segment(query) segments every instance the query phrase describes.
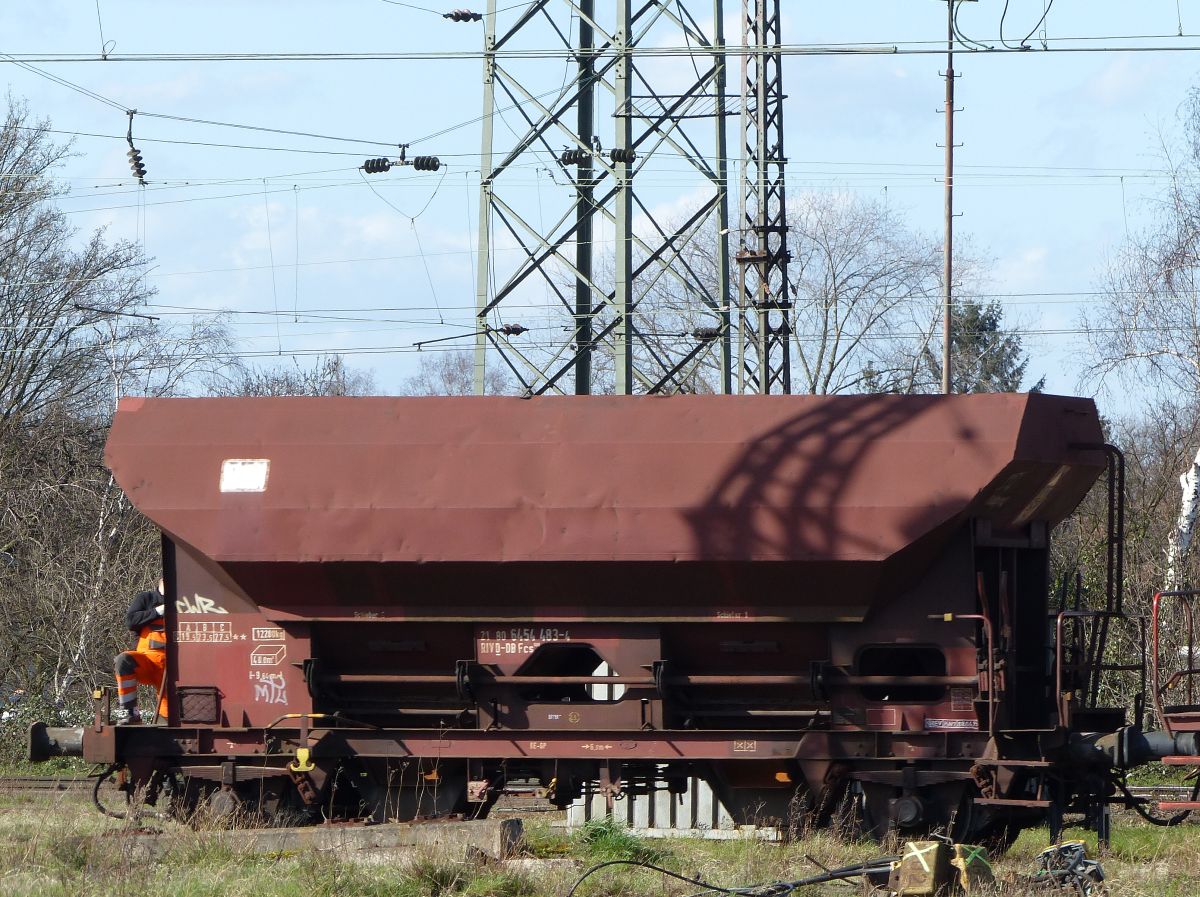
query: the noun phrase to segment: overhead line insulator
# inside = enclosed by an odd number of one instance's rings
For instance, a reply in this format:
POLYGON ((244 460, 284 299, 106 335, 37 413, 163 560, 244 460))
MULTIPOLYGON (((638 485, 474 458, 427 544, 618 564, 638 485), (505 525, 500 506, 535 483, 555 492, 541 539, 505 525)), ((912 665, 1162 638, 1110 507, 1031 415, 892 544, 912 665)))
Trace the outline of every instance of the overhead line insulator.
POLYGON ((456 22, 477 22, 482 20, 483 16, 482 14, 464 9, 456 9, 444 14, 443 18, 456 22))
POLYGON ((390 170, 392 164, 390 160, 386 158, 372 158, 365 161, 362 168, 367 174, 373 174, 384 173, 390 170))
POLYGON ((140 151, 135 148, 131 148, 127 153, 131 170, 135 177, 137 177, 139 184, 144 184, 147 171, 143 162, 143 157, 140 151))
MULTIPOLYGON (((581 148, 565 148, 558 159, 562 165, 582 165, 589 164, 595 156, 602 153, 598 147, 594 152, 581 148)), ((637 158, 636 150, 629 148, 613 148, 607 154, 613 164, 627 163, 631 164, 635 162, 637 158)))
POLYGON ((418 171, 438 171, 441 167, 440 159, 436 156, 417 156, 407 160, 402 150, 400 159, 396 161, 385 158, 374 158, 365 160, 361 168, 366 174, 376 174, 388 172, 391 168, 401 166, 411 166, 418 171))
POLYGON ((146 170, 141 152, 135 147, 132 136, 133 120, 136 110, 127 110, 128 124, 126 139, 129 148, 127 155, 132 173, 137 178, 139 185, 145 186, 146 170))

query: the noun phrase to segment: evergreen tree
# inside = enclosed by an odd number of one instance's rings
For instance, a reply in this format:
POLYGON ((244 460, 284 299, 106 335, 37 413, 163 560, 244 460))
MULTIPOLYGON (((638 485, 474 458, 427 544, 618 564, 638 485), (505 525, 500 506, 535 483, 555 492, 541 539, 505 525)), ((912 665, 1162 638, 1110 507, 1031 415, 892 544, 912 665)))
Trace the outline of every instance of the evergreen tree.
MULTIPOLYGON (((1020 392, 1025 378, 1030 357, 1024 353, 1020 336, 1003 329, 1003 310, 998 302, 981 303, 973 301, 957 303, 951 322, 951 384, 953 393, 1020 392)), ((931 371, 935 373, 939 382, 941 377, 941 360, 929 353, 931 371)), ((1028 390, 1038 393, 1044 386, 1044 376, 1028 390)))
MULTIPOLYGON (((998 302, 984 303, 966 301, 957 303, 951 323, 951 387, 953 393, 1021 392, 1030 358, 1023 349, 1020 336, 1003 328, 1003 310, 998 302)), ((937 348, 926 346, 922 351, 918 368, 924 368, 924 378, 909 378, 907 384, 870 363, 862 371, 861 390, 870 394, 899 393, 926 393, 939 391, 942 373, 941 355, 937 348)), ((1044 376, 1027 390, 1031 392, 1042 391, 1045 380, 1044 376)))

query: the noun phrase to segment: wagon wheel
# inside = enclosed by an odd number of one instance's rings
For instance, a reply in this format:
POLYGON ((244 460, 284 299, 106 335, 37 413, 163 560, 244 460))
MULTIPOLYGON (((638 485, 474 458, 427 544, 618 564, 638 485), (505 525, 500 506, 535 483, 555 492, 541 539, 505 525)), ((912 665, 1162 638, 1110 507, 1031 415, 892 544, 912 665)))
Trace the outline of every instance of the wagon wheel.
MULTIPOLYGON (((1024 826, 1017 821, 1006 817, 998 817, 978 807, 974 802, 975 797, 982 796, 983 792, 975 784, 965 788, 959 808, 955 814, 948 833, 955 843, 965 843, 983 847, 992 855, 1005 853, 1013 846, 1024 826)), ((1061 821, 1061 808, 1058 815, 1061 821)))

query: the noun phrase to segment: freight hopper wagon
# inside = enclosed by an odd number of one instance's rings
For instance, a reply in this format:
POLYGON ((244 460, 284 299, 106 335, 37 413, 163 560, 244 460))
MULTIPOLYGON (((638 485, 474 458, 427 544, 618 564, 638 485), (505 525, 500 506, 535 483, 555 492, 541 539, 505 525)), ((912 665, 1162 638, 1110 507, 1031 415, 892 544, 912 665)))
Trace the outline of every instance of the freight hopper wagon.
POLYGON ((690 775, 703 776, 738 820, 854 820, 875 835, 952 826, 962 838, 1011 833, 1048 815, 1099 809, 1113 789, 1114 767, 1193 749, 1144 737, 1122 709, 1095 706, 1104 631, 1121 620, 1112 593, 1102 611, 1071 610, 1049 586, 1050 532, 1110 469, 1111 553, 1120 564, 1115 453, 1104 446, 1093 402, 1039 394, 942 397, 328 398, 127 399, 120 403, 106 461, 135 506, 162 530, 169 639, 168 726, 111 726, 103 700, 81 743, 88 760, 123 765, 153 799, 166 787, 185 805, 400 820, 451 814, 482 817, 503 793, 535 793, 561 808, 590 786, 615 799, 659 789, 679 792, 690 775))

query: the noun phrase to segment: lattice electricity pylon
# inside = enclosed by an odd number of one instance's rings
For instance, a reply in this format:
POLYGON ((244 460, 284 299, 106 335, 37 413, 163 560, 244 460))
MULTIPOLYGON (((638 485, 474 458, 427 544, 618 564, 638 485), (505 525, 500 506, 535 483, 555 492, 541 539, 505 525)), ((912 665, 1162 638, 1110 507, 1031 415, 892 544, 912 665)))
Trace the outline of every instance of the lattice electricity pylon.
POLYGON ((632 4, 632 0, 533 0, 519 9, 497 10, 497 0, 489 0, 486 16, 484 96, 476 309, 475 390, 483 392, 488 357, 497 355, 527 394, 591 392, 594 386, 616 392, 732 391, 732 338, 730 322, 729 200, 726 143, 726 74, 722 0, 703 0, 712 10, 712 26, 702 26, 683 0, 632 4), (689 47, 689 53, 640 61, 641 47, 689 47), (677 207, 683 189, 697 197, 686 211, 671 219, 661 209, 668 203, 677 207), (504 331, 516 323, 528 329, 516 337, 504 331), (501 144, 497 126, 513 135, 501 144))
POLYGON ((791 393, 790 347, 793 317, 787 268, 789 259, 787 240, 783 103, 780 0, 743 0, 742 122, 744 135, 742 160, 743 184, 740 207, 741 238, 737 256, 740 272, 739 356, 738 392, 791 393))

